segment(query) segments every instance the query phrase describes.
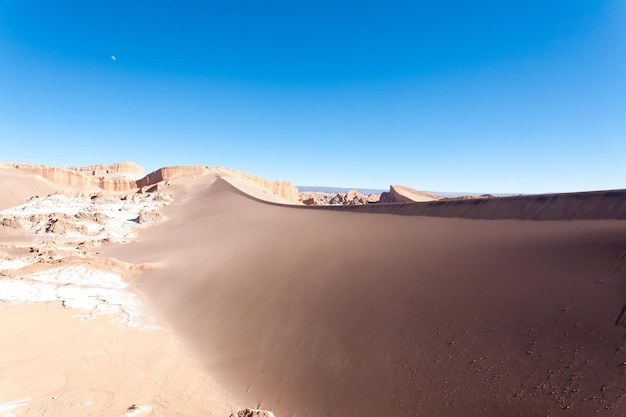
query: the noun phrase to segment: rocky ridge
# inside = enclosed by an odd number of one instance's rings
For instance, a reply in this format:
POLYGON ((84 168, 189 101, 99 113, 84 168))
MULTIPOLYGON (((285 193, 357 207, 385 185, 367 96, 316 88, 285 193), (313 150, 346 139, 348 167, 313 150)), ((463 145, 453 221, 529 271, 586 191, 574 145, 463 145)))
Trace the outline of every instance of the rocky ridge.
POLYGON ((82 172, 92 176, 101 177, 123 177, 131 179, 139 179, 145 177, 145 172, 142 166, 132 162, 125 161, 120 163, 110 164, 101 164, 79 167, 62 167, 69 170, 82 172))
POLYGON ((275 180, 267 180, 257 176, 233 169, 228 168, 205 166, 174 166, 160 168, 137 181, 137 188, 145 188, 150 189, 153 187, 159 188, 159 184, 163 184, 170 181, 182 178, 193 178, 213 174, 220 176, 227 176, 239 177, 260 187, 266 189, 292 203, 297 204, 299 203, 298 189, 291 182, 275 180))
POLYGON ((150 264, 132 264, 99 256, 98 247, 113 242, 125 243, 131 241, 141 228, 166 220, 160 209, 171 202, 171 196, 159 193, 136 193, 125 195, 105 195, 99 194, 75 196, 55 194, 44 197, 34 197, 22 205, 0 211, 0 231, 15 236, 8 242, 0 242, 0 302, 21 303, 44 302, 61 302, 64 307, 82 311, 78 316, 85 321, 105 314, 114 321, 129 327, 148 329, 159 327, 146 307, 135 294, 127 290, 128 284, 122 279, 138 271, 157 266, 150 264))
POLYGON ((9 163, 3 164, 3 166, 32 172, 48 180, 67 187, 78 188, 88 191, 94 191, 99 190, 114 193, 127 193, 142 189, 152 191, 158 190, 172 180, 191 178, 212 174, 239 177, 271 192, 294 204, 299 204, 298 191, 294 185, 287 181, 267 180, 254 175, 238 171, 234 169, 206 166, 180 166, 164 167, 145 175, 142 167, 132 162, 123 162, 115 164, 106 164, 81 167, 56 167, 35 164, 9 163))
POLYGON ((380 203, 406 203, 435 201, 440 200, 440 197, 402 186, 396 185, 391 185, 389 191, 378 194, 373 194, 365 195, 356 190, 351 190, 346 193, 337 192, 307 191, 299 193, 299 199, 304 205, 313 206, 332 206, 355 205, 366 205, 380 203))
POLYGON ((389 192, 382 193, 380 197, 380 203, 404 203, 421 202, 436 201, 440 199, 440 197, 407 187, 398 185, 391 185, 389 192))
POLYGON ((343 205, 363 205, 376 203, 379 199, 379 195, 373 194, 366 196, 355 190, 351 190, 346 193, 309 192, 302 192, 299 197, 301 202, 305 205, 312 206, 343 205))

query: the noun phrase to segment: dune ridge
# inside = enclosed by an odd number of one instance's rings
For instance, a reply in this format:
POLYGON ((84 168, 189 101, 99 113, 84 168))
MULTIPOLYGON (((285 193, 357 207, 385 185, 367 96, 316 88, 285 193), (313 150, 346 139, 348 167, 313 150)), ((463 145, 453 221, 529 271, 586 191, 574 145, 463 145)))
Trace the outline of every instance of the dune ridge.
POLYGON ((325 210, 339 210, 352 212, 388 214, 400 215, 491 220, 504 219, 529 220, 579 220, 626 219, 626 190, 608 190, 587 192, 532 195, 472 199, 444 200, 424 202, 402 203, 385 203, 357 206, 328 206, 302 207, 302 209, 325 210))
MULTIPOLYGON (((3 238, 0 283, 12 291, 31 282, 46 302, 32 306, 0 304, 0 325, 4 334, 22 341, 15 345, 5 344, 0 351, 9 361, 9 383, 0 382, 0 406, 19 417, 42 409, 50 415, 77 415, 95 405, 110 415, 157 414, 167 416, 209 413, 226 416, 266 409, 279 417, 416 415, 425 417, 584 416, 622 417, 626 410, 626 219, 623 190, 487 199, 324 207, 289 205, 261 183, 283 193, 280 183, 263 182, 234 170, 211 167, 172 167, 158 170, 131 192, 112 196, 99 192, 31 198, 24 206, 3 210, 1 234, 3 238), (84 302, 116 304, 121 290, 135 293, 159 326, 143 336, 127 324, 123 340, 103 317, 109 307, 94 307, 83 322, 73 323, 66 309, 83 308, 84 302), (56 320, 63 332, 54 336, 70 354, 57 365, 54 351, 44 350, 46 337, 52 337, 50 320, 56 320), (87 350, 92 358, 89 376, 100 368, 107 383, 82 375, 78 364, 87 350), (100 273, 83 273, 80 264, 116 272, 123 280, 107 282, 100 273), (24 351, 47 364, 40 371, 24 366, 24 351), (167 196, 157 210, 143 205, 167 190, 167 196), (126 381, 153 381, 146 389, 128 388, 126 381), (117 290, 90 288, 90 279, 117 290), (90 335, 73 346, 70 341, 85 331, 90 335), (89 235, 99 243, 93 248, 83 242, 89 235), (77 284, 89 293, 84 296, 71 288, 77 284), (119 401, 112 393, 124 389, 119 401), (47 320, 42 330, 38 314, 47 320), (127 348, 131 367, 123 357, 127 348), (62 401, 50 400, 58 392, 62 401)), ((56 185, 32 172, 3 166, 1 173, 21 184, 2 206, 31 191, 56 185)), ((80 175, 122 178, 112 167, 96 166, 80 175)), ((137 304, 131 296, 125 305, 114 313, 128 315, 137 304)))
POLYGON ((287 181, 267 180, 260 177, 233 169, 220 167, 202 166, 174 166, 161 168, 149 174, 145 177, 137 181, 137 188, 151 187, 153 185, 176 179, 188 179, 197 176, 202 176, 209 175, 241 178, 246 181, 266 189, 275 194, 294 204, 299 203, 299 196, 297 188, 292 183, 287 181))
POLYGON ((105 164, 80 167, 55 167, 44 165, 17 163, 2 163, 2 167, 28 171, 61 185, 86 190, 98 189, 111 192, 129 192, 134 190, 161 186, 166 182, 181 179, 189 180, 196 176, 215 175, 221 175, 239 177, 258 186, 266 189, 293 204, 299 204, 298 190, 293 184, 287 181, 269 180, 244 172, 228 168, 205 166, 174 166, 160 168, 144 176, 142 167, 132 162, 122 162, 115 164, 105 164))
MULTIPOLYGON (((243 404, 255 404, 280 416, 408 415, 453 417, 552 416, 582 415, 621 416, 626 408, 624 373, 626 331, 619 316, 626 303, 626 223, 622 220, 523 221, 500 219, 486 221, 417 215, 394 215, 397 209, 433 205, 440 203, 390 204, 331 209, 271 204, 249 196, 219 177, 215 182, 172 190, 176 200, 164 210, 170 221, 151 228, 123 250, 109 246, 107 254, 134 262, 163 260, 164 268, 146 271, 136 285, 145 298, 203 359, 208 371, 243 404)), ((527 200, 535 209, 563 202, 556 197, 545 202, 541 199, 527 200)), ((588 208, 598 204, 592 192, 588 208)), ((497 215, 489 210, 480 215, 486 218, 497 215)), ((560 208, 564 220, 573 216, 560 208)))

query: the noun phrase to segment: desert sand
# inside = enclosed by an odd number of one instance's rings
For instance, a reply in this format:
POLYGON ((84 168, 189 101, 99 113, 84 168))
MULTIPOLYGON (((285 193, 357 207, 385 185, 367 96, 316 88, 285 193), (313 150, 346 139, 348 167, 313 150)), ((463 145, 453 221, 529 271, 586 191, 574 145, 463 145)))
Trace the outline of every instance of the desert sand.
MULTIPOLYGON (((591 416, 622 416, 626 414, 626 192, 618 191, 499 199, 368 205, 326 208, 286 205, 285 184, 263 188, 263 183, 225 170, 192 170, 192 175, 174 175, 147 186, 168 196, 166 203, 154 209, 163 215, 137 229, 124 229, 107 240, 94 229, 92 246, 82 245, 83 256, 69 250, 71 242, 56 238, 69 253, 54 253, 49 261, 28 263, 44 251, 30 253, 17 244, 34 234, 1 229, 6 269, 0 281, 19 280, 54 286, 46 293, 57 299, 25 304, 8 301, 0 304, 0 330, 5 337, 0 351, 0 415, 224 415, 247 407, 271 410, 278 416, 591 416), (139 300, 107 302, 105 307, 64 306, 66 294, 58 289, 71 284, 98 294, 103 290, 89 281, 43 278, 32 268, 83 266, 115 274, 121 278, 120 288, 139 300)), ((130 200, 148 205, 144 196, 130 200)))

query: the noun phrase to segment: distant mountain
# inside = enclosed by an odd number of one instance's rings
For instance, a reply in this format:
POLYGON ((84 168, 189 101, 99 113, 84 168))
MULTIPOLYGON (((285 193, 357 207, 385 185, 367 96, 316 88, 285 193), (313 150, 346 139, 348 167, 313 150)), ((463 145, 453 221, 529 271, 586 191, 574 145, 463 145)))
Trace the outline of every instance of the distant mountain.
MULTIPOLYGON (((299 193, 306 192, 346 193, 351 190, 356 190, 362 194, 366 195, 373 194, 380 194, 389 190, 380 189, 360 188, 345 188, 339 187, 317 186, 297 186, 299 193)), ((487 194, 488 193, 466 192, 450 192, 428 191, 423 191, 426 193, 431 194, 445 198, 454 198, 464 196, 478 196, 487 194)), ((498 197, 506 197, 520 195, 519 193, 491 193, 491 195, 498 197)))
POLYGON ((351 190, 355 190, 365 195, 374 194, 380 194, 388 190, 377 189, 361 188, 343 188, 339 187, 317 186, 297 186, 299 193, 306 192, 314 192, 337 193, 346 193, 351 190))
POLYGON ((430 191, 426 191, 427 193, 432 194, 439 196, 443 198, 455 198, 465 196, 479 196, 488 194, 497 197, 508 197, 522 195, 519 193, 486 193, 464 192, 444 192, 430 191))

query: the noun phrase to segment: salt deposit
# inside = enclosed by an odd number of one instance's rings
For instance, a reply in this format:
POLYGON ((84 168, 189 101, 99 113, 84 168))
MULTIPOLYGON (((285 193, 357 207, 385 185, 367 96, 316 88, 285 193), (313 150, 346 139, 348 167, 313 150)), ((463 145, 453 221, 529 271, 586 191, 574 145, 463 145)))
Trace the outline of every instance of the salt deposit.
POLYGON ((10 270, 19 269, 24 267, 29 264, 28 263, 21 259, 0 259, 0 271, 5 270, 10 270))
POLYGON ((11 225, 32 238, 20 246, 32 248, 27 256, 0 256, 0 271, 6 276, 0 279, 0 301, 14 303, 60 302, 66 307, 84 311, 76 316, 85 320, 104 315, 110 316, 115 321, 134 328, 156 328, 157 324, 137 295, 128 290, 128 285, 118 271, 103 270, 87 262, 76 262, 77 258, 86 258, 84 248, 110 242, 127 242, 135 237, 138 229, 160 220, 164 216, 153 216, 142 219, 141 224, 137 220, 141 212, 156 211, 170 202, 170 197, 162 194, 137 194, 130 197, 103 196, 77 197, 56 194, 45 197, 35 197, 24 204, 0 212, 0 218, 11 219, 11 225), (40 266, 32 271, 31 265, 40 266))
POLYGON ((11 411, 18 407, 25 406, 30 400, 30 398, 27 398, 0 404, 0 417, 14 417, 14 415, 11 411))
POLYGON ((128 241, 136 236, 137 220, 140 212, 158 210, 169 203, 170 197, 163 194, 137 194, 130 197, 101 196, 87 197, 72 197, 59 194, 43 197, 34 197, 26 203, 0 212, 1 217, 14 219, 27 231, 35 235, 53 236, 65 240, 86 240, 98 244, 104 240, 120 242, 128 241), (58 231, 50 225, 62 220, 64 227, 58 231))

